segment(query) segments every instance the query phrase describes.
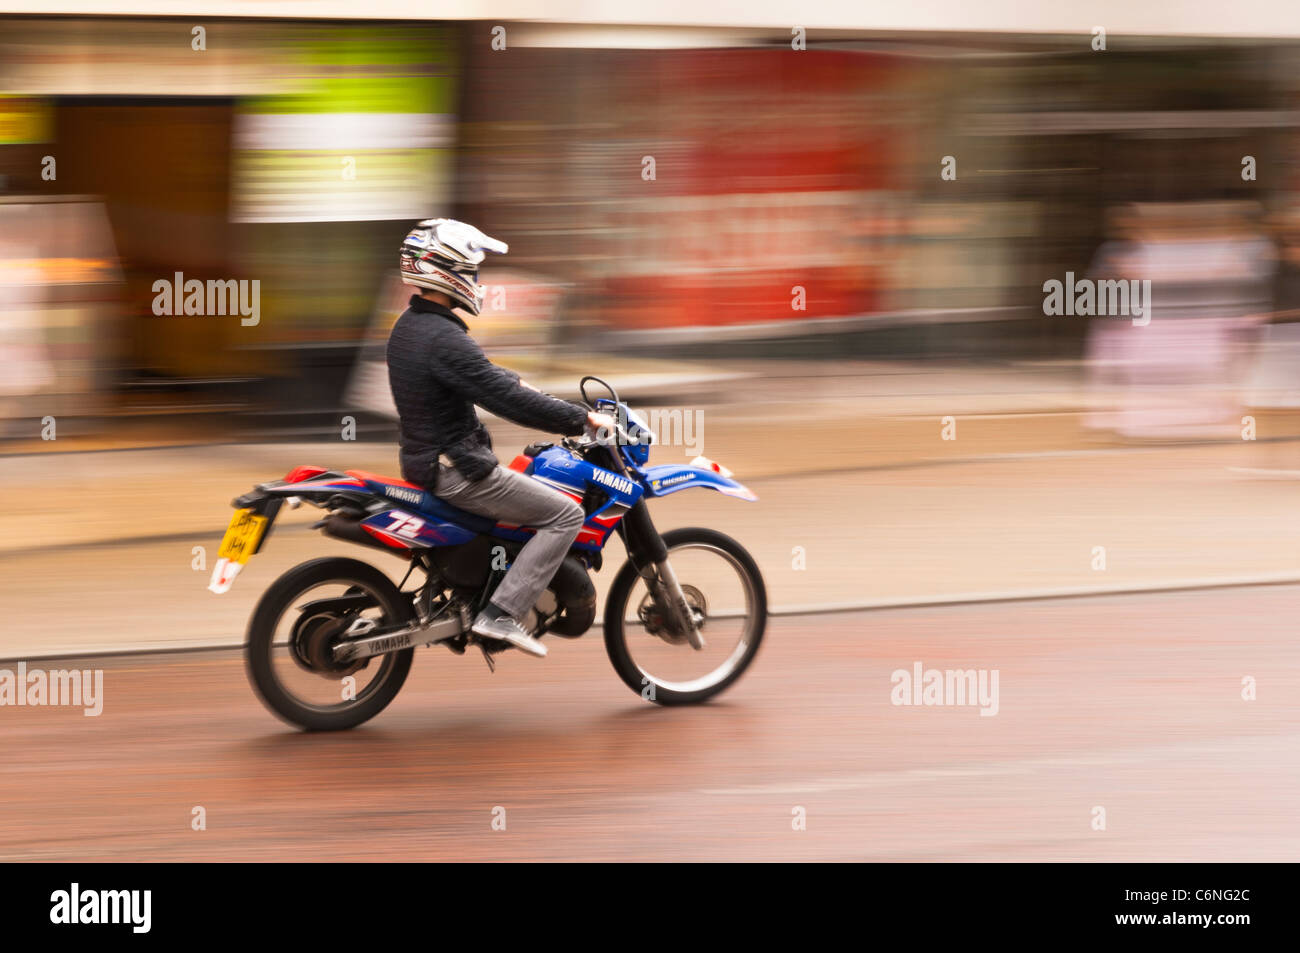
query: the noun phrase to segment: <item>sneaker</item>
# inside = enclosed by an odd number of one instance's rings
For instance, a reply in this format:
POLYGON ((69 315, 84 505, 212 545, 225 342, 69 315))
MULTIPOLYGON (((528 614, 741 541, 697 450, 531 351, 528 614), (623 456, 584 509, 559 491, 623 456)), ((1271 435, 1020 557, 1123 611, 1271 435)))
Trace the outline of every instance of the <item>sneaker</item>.
POLYGON ((546 657, 548 648, 539 640, 530 635, 514 618, 507 614, 495 618, 481 611, 472 624, 471 631, 479 636, 503 641, 535 657, 546 657))

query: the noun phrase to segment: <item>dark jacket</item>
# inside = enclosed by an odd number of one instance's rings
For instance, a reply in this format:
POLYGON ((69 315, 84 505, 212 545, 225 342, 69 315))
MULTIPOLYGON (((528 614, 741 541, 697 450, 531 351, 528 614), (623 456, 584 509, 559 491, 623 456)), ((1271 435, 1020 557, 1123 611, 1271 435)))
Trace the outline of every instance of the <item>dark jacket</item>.
POLYGON ((390 385, 400 418, 400 460, 404 479, 434 490, 439 456, 444 453, 461 474, 473 482, 486 477, 498 465, 488 433, 474 411, 475 404, 521 425, 546 432, 574 435, 582 432, 588 412, 580 406, 530 389, 521 384, 518 376, 491 363, 470 335, 464 322, 449 309, 414 294, 391 331, 387 346, 387 361, 390 385))

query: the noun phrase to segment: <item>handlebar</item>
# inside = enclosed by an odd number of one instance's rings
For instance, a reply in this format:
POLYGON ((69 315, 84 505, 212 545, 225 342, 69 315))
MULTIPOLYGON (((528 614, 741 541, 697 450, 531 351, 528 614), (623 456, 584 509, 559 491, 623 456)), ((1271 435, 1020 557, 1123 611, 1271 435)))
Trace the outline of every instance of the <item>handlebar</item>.
MULTIPOLYGON (((601 436, 588 425, 580 439, 565 438, 564 445, 569 448, 580 452, 595 446, 610 447, 614 468, 624 476, 629 476, 627 466, 618 448, 636 442, 615 417, 615 433, 601 436)), ((621 403, 615 390, 607 381, 591 375, 586 375, 580 379, 579 388, 582 399, 589 409, 597 412, 597 402, 588 397, 585 386, 590 382, 596 383, 607 389, 613 407, 617 408, 621 403)))
POLYGON ((583 449, 594 446, 604 446, 615 447, 632 443, 632 438, 622 426, 616 426, 614 433, 602 436, 593 428, 588 425, 581 437, 569 437, 564 439, 563 443, 573 449, 583 449))

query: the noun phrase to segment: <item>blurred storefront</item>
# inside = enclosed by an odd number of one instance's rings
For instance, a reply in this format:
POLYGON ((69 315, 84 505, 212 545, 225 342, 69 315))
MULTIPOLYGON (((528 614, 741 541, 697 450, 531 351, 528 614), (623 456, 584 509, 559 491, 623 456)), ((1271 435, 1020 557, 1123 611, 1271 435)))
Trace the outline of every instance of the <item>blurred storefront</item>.
MULTIPOLYGON (((113 374, 96 379, 126 401, 118 410, 175 403, 174 395, 218 413, 248 403, 273 404, 291 386, 301 399, 336 399, 400 231, 409 220, 432 214, 447 201, 456 88, 453 34, 439 26, 406 26, 210 21, 201 28, 176 20, 23 20, 6 20, 0 46, 0 185, 8 202, 42 207, 53 199, 82 195, 101 209, 110 229, 110 256, 120 271, 103 333, 85 336, 84 346, 113 374), (157 315, 155 282, 173 280, 259 282, 256 319, 227 314, 157 315)), ((61 232, 62 258, 81 257, 79 230, 61 232)))
MULTIPOLYGON (((76 385, 135 406, 338 410, 358 352, 377 311, 387 315, 395 249, 412 220, 442 214, 469 219, 511 243, 509 263, 534 286, 562 289, 547 306, 546 335, 529 350, 729 355, 1078 359, 1086 354, 1090 322, 1043 316, 1043 281, 1087 270, 1129 203, 1228 203, 1232 218, 1288 247, 1295 244, 1300 44, 1287 40, 1113 36, 1103 53, 1085 35, 824 30, 792 44, 790 28, 580 30, 528 24, 255 20, 31 17, 6 19, 0 38, 0 195, 15 208, 79 207, 84 223, 66 227, 41 210, 45 233, 80 247, 87 232, 105 235, 58 258, 113 261, 97 291, 96 334, 53 324, 13 332, 13 353, 35 354, 26 393, 74 378, 39 362, 73 337, 97 369, 76 385), (258 317, 154 314, 155 282, 173 277, 260 283, 258 317), (1259 172, 1242 176, 1246 155, 1259 172)), ((1296 309, 1295 255, 1283 253, 1273 310, 1296 309)), ((36 294, 15 279, 13 301, 36 294)), ((13 261, 31 261, 30 249, 4 252, 13 261)))
POLYGON ((765 340, 757 354, 787 354, 822 336, 830 340, 818 353, 968 357, 1073 357, 1082 352, 1088 322, 1044 321, 1042 283, 1071 269, 1082 273, 1107 234, 1108 214, 1133 201, 1241 201, 1272 209, 1292 201, 1286 145, 1295 135, 1291 46, 1244 41, 1122 39, 1102 56, 1078 37, 932 36, 862 40, 843 38, 801 52, 780 39, 751 37, 713 48, 561 48, 552 36, 495 54, 484 26, 472 34, 457 180, 462 213, 512 237, 512 255, 580 289, 566 315, 571 330, 616 346, 731 354, 765 340), (1241 176, 1245 154, 1272 171, 1266 180, 1241 176))
POLYGON ((581 287, 568 316, 574 331, 600 338, 607 345, 753 334, 795 321, 802 327, 886 309, 890 262, 886 247, 914 124, 908 67, 894 56, 849 52, 807 54, 786 49, 628 50, 522 48, 506 59, 483 52, 470 59, 459 174, 464 212, 511 236, 520 262, 581 287))

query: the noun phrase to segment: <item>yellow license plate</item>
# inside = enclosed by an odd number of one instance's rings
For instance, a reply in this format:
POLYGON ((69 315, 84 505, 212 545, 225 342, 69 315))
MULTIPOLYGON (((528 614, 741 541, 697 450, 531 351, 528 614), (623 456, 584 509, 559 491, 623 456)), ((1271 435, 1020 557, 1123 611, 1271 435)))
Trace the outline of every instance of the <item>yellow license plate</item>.
POLYGON ((238 509, 233 516, 220 546, 218 557, 242 564, 247 562, 256 550, 265 532, 269 518, 256 514, 251 508, 238 509))

